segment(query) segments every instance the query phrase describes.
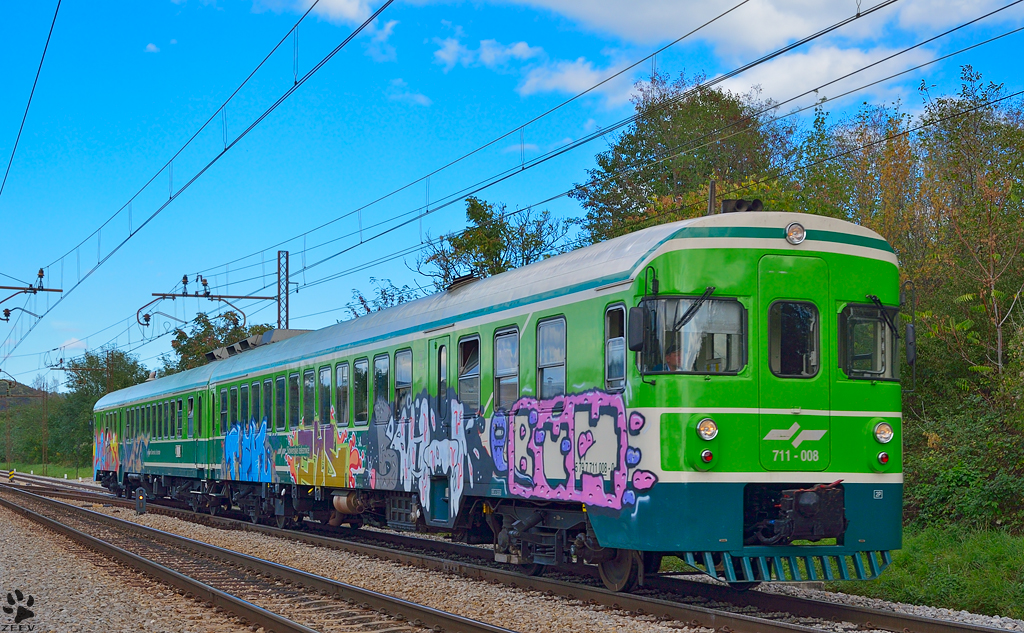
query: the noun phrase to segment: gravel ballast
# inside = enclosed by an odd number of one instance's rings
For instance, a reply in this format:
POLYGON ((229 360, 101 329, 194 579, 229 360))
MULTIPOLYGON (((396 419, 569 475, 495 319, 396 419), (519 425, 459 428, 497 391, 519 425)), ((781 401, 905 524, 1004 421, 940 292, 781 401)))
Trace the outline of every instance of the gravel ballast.
POLYGON ((13 626, 12 631, 92 632, 117 633, 121 632, 218 633, 250 631, 233 619, 216 613, 202 604, 186 599, 167 586, 149 580, 130 569, 112 562, 106 563, 99 555, 4 508, 0 508, 0 596, 7 607, 7 594, 20 590, 23 596, 21 605, 34 612, 34 616, 22 620, 19 627, 13 622, 18 613, 8 614, 0 610, 0 624, 13 626), (30 595, 33 605, 26 606, 30 595))
POLYGON ((292 567, 333 579, 523 633, 561 631, 613 632, 627 630, 631 633, 654 633, 684 631, 710 633, 711 629, 689 627, 677 622, 660 622, 653 616, 642 616, 597 605, 588 605, 543 593, 472 580, 453 574, 431 571, 352 553, 348 553, 252 532, 216 529, 163 515, 151 514, 139 515, 128 509, 82 503, 84 507, 154 528, 292 567))

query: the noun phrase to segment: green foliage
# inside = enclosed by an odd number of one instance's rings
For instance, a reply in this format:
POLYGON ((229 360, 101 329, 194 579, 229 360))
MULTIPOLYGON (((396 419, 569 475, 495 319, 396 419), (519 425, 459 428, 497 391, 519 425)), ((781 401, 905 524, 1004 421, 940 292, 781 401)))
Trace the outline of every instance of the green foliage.
POLYGON ((419 288, 414 288, 408 285, 398 287, 389 279, 378 279, 370 276, 369 280, 376 288, 375 294, 368 298, 363 293, 357 289, 352 290, 353 301, 346 307, 353 318, 362 316, 407 302, 422 296, 424 292, 419 288))
POLYGON ((176 330, 171 344, 173 355, 161 355, 162 367, 159 373, 164 376, 205 365, 208 361, 204 355, 208 352, 235 343, 250 336, 264 333, 275 328, 268 324, 249 325, 243 328, 239 315, 231 310, 212 319, 204 313, 200 313, 188 326, 188 331, 181 329, 176 330))
POLYGON ((1019 618, 1024 617, 1024 537, 1013 535, 1001 530, 970 530, 951 528, 929 528, 905 533, 903 550, 894 553, 893 564, 876 580, 868 582, 837 582, 828 584, 828 589, 906 603, 928 605, 991 615, 1019 618))
POLYGON ((429 241, 425 254, 417 261, 417 271, 433 279, 436 290, 444 290, 459 276, 472 273, 479 277, 488 277, 541 260, 562 251, 564 240, 571 227, 570 223, 552 218, 548 211, 535 212, 532 208, 510 213, 503 204, 488 203, 472 196, 466 200, 467 229, 429 241))

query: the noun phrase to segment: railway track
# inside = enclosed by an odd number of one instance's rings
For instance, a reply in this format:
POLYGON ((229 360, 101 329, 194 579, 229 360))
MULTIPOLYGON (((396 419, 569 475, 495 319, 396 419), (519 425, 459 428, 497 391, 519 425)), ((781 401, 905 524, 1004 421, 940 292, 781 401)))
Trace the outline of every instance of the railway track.
MULTIPOLYGON (((164 505, 150 505, 147 510, 217 527, 248 530, 348 552, 353 552, 522 588, 548 592, 574 599, 716 628, 726 626, 737 631, 750 630, 750 618, 761 621, 761 631, 819 630, 824 623, 834 630, 837 623, 841 628, 916 633, 994 633, 1005 630, 888 611, 757 591, 738 592, 727 587, 668 575, 648 575, 643 590, 634 594, 611 593, 601 588, 594 569, 583 565, 566 566, 546 577, 523 576, 495 563, 489 549, 387 532, 326 527, 305 521, 303 531, 283 530, 228 516, 210 516, 164 505), (685 604, 694 600, 700 600, 702 604, 685 604), (737 622, 726 622, 730 617, 737 617, 737 622)), ((109 496, 54 490, 48 493, 71 499, 131 507, 133 502, 109 496)))
POLYGON ((319 631, 363 631, 381 633, 413 633, 430 630, 469 633, 511 633, 505 629, 350 585, 281 565, 143 526, 8 486, 0 497, 0 505, 175 588, 190 596, 226 610, 254 625, 276 633, 315 633, 319 631))

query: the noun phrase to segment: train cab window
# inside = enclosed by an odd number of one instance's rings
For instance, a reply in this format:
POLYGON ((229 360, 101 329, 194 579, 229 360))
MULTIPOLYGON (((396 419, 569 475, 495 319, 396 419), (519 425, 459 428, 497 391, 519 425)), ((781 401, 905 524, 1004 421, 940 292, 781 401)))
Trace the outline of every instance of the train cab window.
POLYGON ((228 398, 227 389, 222 389, 220 393, 220 435, 226 435, 228 424, 228 398))
POLYGON ((538 323, 537 334, 537 344, 538 390, 541 399, 549 399, 565 393, 566 375, 566 323, 563 317, 538 323))
POLYGON ((250 420, 249 412, 250 406, 249 389, 249 385, 240 385, 240 413, 239 417, 244 427, 250 420))
POLYGON ((319 368, 319 381, 318 385, 319 395, 319 417, 321 424, 326 424, 333 423, 331 407, 332 399, 331 386, 331 368, 327 366, 319 368))
POLYGON ((286 380, 284 376, 278 376, 275 381, 275 427, 277 431, 283 431, 286 427, 286 380))
POLYGON ((646 326, 643 352, 638 355, 643 373, 736 374, 746 363, 745 331, 746 313, 741 303, 732 299, 714 299, 694 297, 647 299, 640 305, 645 311, 646 326))
POLYGON ((768 324, 769 361, 771 372, 778 377, 799 378, 811 378, 819 372, 819 315, 815 305, 807 302, 787 301, 777 301, 769 307, 768 324))
MULTIPOLYGON (((183 436, 184 411, 183 400, 179 399, 177 402, 177 424, 176 431, 172 430, 176 438, 182 438, 183 436)), ((174 406, 172 402, 172 407, 174 406)))
POLYGON ((390 356, 387 354, 382 354, 374 357, 373 380, 373 391, 374 403, 373 416, 375 424, 383 424, 388 422, 382 414, 378 419, 378 411, 385 411, 390 408, 391 397, 390 382, 390 356))
POLYGON ((262 423, 261 410, 261 403, 260 382, 256 381, 251 384, 251 419, 257 424, 262 423))
POLYGON ((238 423, 239 419, 238 415, 239 411, 238 406, 238 389, 235 387, 231 387, 229 393, 230 415, 230 424, 232 428, 238 423))
POLYGON ((273 429, 273 419, 272 415, 273 399, 273 382, 269 378, 263 381, 262 394, 262 409, 263 417, 260 421, 266 421, 268 429, 273 429))
POLYGON ((625 308, 621 304, 607 309, 605 315, 605 385, 607 391, 622 391, 625 387, 626 351, 625 344, 625 308))
POLYGON ((493 373, 494 380, 495 409, 508 411, 519 397, 519 334, 516 328, 499 331, 495 334, 494 341, 493 373))
POLYGON ((899 380, 898 337, 888 323, 896 324, 898 311, 894 308, 886 308, 887 315, 883 315, 877 307, 865 305, 849 305, 839 314, 838 329, 838 359, 840 368, 850 379, 899 380))
POLYGON ((480 339, 475 337, 471 339, 466 339, 459 342, 458 391, 458 397, 464 408, 464 416, 468 418, 476 415, 480 407, 480 339))
POLYGON ((447 377, 448 375, 447 346, 442 345, 438 347, 437 358, 437 377, 438 381, 437 390, 437 406, 438 418, 442 421, 447 420, 448 411, 447 377))
POLYGON ((311 425, 314 419, 315 407, 315 393, 316 379, 314 370, 306 370, 303 374, 303 391, 302 416, 300 423, 304 425, 311 425))
POLYGON ((369 361, 365 358, 356 360, 353 364, 353 374, 354 422, 356 426, 366 425, 369 419, 368 410, 369 390, 368 369, 369 361))
POLYGON ((347 363, 339 363, 335 369, 335 417, 337 425, 347 427, 349 423, 348 399, 349 377, 349 367, 347 363))
POLYGON ((411 418, 413 414, 412 409, 412 382, 413 358, 411 349, 395 352, 395 418, 403 415, 411 418))
POLYGON ((187 421, 187 437, 190 438, 194 437, 195 433, 195 407, 194 409, 195 401, 193 397, 188 398, 187 421))
POLYGON ((290 430, 298 427, 299 423, 300 399, 299 373, 294 373, 289 375, 288 380, 288 429, 290 430))

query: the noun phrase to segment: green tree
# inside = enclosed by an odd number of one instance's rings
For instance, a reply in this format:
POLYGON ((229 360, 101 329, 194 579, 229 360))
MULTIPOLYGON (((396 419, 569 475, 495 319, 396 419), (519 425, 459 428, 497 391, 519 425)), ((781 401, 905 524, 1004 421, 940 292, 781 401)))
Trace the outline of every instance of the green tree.
POLYGON ((659 73, 648 83, 637 83, 637 94, 633 100, 637 119, 613 141, 610 148, 596 156, 597 167, 588 171, 588 181, 578 186, 573 194, 587 212, 582 221, 584 242, 595 243, 645 227, 705 213, 706 207, 695 193, 706 192, 709 179, 735 186, 769 174, 791 163, 795 155, 793 124, 773 119, 769 101, 760 99, 756 90, 743 96, 724 90, 703 87, 704 77, 700 75, 688 78, 683 73, 674 81, 659 73))
POLYGON ((562 252, 566 237, 571 228, 570 222, 552 218, 549 211, 536 212, 530 209, 510 213, 503 204, 489 203, 474 197, 466 199, 467 229, 429 241, 427 251, 417 260, 417 271, 432 278, 436 289, 443 292, 456 277, 472 273, 479 277, 491 276, 538 261, 562 252))
POLYGON ((206 313, 201 313, 189 324, 188 329, 177 329, 171 342, 172 354, 161 355, 162 367, 159 373, 164 376, 205 365, 208 361, 204 355, 208 352, 232 344, 253 335, 261 334, 275 328, 268 324, 259 324, 243 327, 239 315, 231 310, 212 319, 206 313))

